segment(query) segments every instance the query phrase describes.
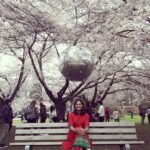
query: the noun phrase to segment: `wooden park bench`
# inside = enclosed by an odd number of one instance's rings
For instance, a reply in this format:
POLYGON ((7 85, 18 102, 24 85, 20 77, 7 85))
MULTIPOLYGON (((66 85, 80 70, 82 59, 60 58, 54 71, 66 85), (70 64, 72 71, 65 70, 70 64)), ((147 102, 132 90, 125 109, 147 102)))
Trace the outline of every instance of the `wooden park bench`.
MULTIPOLYGON (((49 149, 53 149, 52 146, 60 146, 62 145, 62 141, 66 141, 66 136, 68 132, 68 124, 66 123, 25 123, 16 126, 15 139, 13 143, 10 143, 11 146, 15 145, 20 146, 25 146, 25 150, 30 150, 33 146, 37 145, 44 146, 49 146, 49 149)), ((120 150, 130 150, 130 145, 136 145, 144 144, 144 141, 139 141, 137 138, 136 132, 135 125, 134 123, 120 122, 91 122, 90 124, 90 128, 88 132, 91 140, 92 140, 94 148, 95 146, 106 145, 116 145, 120 147, 120 150)))

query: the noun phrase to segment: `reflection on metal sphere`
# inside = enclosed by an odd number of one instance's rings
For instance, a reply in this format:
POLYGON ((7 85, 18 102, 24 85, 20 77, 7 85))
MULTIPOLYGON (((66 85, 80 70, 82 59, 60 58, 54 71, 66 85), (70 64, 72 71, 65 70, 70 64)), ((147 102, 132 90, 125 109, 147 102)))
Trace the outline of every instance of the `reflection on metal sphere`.
POLYGON ((81 81, 87 78, 91 73, 93 69, 94 65, 94 60, 91 52, 87 49, 83 48, 79 48, 75 46, 72 47, 68 49, 63 52, 60 58, 60 67, 59 69, 63 76, 72 81, 81 81))

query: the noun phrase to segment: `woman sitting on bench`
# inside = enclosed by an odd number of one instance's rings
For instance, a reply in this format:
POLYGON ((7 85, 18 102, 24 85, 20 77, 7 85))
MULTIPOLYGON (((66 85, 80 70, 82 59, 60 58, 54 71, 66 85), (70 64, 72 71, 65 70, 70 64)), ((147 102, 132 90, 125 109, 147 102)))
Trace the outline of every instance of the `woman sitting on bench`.
MULTIPOLYGON (((73 146, 74 143, 76 138, 80 135, 83 135, 86 139, 87 137, 90 146, 90 150, 91 150, 92 146, 92 142, 89 139, 89 137, 87 133, 89 126, 89 116, 85 111, 84 104, 82 100, 81 99, 77 99, 74 104, 74 111, 70 113, 68 119, 69 119, 68 123, 70 131, 69 132, 67 137, 67 141, 65 142, 63 142, 62 146, 62 150, 72 150, 73 146)), ((75 146, 75 150, 81 150, 79 146, 75 146)), ((85 148, 81 148, 84 150, 85 150, 85 148)))

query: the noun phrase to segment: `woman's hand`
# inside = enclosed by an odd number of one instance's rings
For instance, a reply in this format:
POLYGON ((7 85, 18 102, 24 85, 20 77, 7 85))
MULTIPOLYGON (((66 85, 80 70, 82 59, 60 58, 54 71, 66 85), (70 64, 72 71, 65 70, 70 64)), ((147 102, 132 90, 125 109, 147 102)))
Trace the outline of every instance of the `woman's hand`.
POLYGON ((82 128, 76 128, 76 133, 80 135, 84 135, 85 134, 85 130, 82 128))
POLYGON ((84 135, 87 131, 88 128, 83 129, 85 128, 75 128, 72 126, 69 128, 74 132, 80 135, 84 135))

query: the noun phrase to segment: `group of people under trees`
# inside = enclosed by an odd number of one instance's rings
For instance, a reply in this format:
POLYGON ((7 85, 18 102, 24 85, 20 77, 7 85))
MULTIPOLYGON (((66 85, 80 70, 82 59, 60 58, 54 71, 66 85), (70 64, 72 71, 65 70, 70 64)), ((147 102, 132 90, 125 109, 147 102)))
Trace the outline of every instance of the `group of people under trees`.
MULTIPOLYGON (((21 116, 23 122, 24 118, 27 122, 28 123, 35 123, 39 121, 41 123, 45 123, 48 116, 47 111, 47 109, 43 102, 41 100, 39 104, 40 107, 39 111, 38 108, 36 106, 36 101, 34 100, 22 111, 21 116)), ((57 122, 59 121, 57 116, 55 107, 52 105, 51 107, 50 105, 49 114, 49 122, 57 122)))
MULTIPOLYGON (((36 102, 34 99, 22 112, 22 119, 23 121, 23 117, 27 122, 28 123, 35 123, 39 121, 40 119, 40 123, 45 123, 48 116, 49 120, 49 122, 59 122, 59 119, 58 119, 55 107, 53 105, 49 107, 49 112, 47 115, 47 111, 46 107, 42 101, 39 103, 40 109, 38 110, 36 106, 36 102)), ((85 111, 89 114, 91 123, 92 122, 105 122, 103 121, 109 122, 112 117, 115 121, 115 122, 119 121, 119 113, 116 108, 112 113, 111 111, 107 106, 105 109, 102 102, 98 102, 100 103, 94 107, 91 107, 90 103, 88 102, 84 102, 85 104, 85 111)), ((65 120, 63 121, 68 121, 68 116, 71 111, 72 113, 72 110, 68 111, 70 112, 66 112, 65 120)))
MULTIPOLYGON (((25 108, 22 114, 22 118, 24 117, 25 120, 29 123, 34 123, 38 122, 45 123, 47 118, 49 118, 49 122, 59 122, 59 118, 57 116, 56 109, 54 105, 50 106, 49 110, 49 114, 48 116, 46 107, 42 101, 39 103, 40 109, 38 110, 36 106, 36 102, 34 99, 30 104, 30 105, 25 108)), ((110 110, 109 107, 106 107, 106 109, 101 101, 99 101, 93 108, 88 101, 84 101, 85 107, 86 112, 88 113, 90 117, 90 121, 93 122, 109 122, 112 118, 115 122, 119 122, 120 120, 120 115, 118 110, 116 109, 113 110, 115 111, 110 110)), ((140 109, 140 113, 139 113, 141 117, 141 124, 144 124, 145 119, 147 113, 148 122, 150 125, 150 106, 147 110, 143 109, 140 109)), ((68 111, 70 112, 66 112, 66 116, 64 121, 68 121, 68 116, 71 111, 72 113, 72 110, 68 111)), ((133 113, 131 113, 132 117, 130 118, 133 118, 133 113)))
POLYGON ((90 111, 86 111, 89 113, 90 117, 90 121, 93 122, 108 122, 113 118, 115 122, 119 122, 119 115, 120 117, 119 112, 116 108, 113 112, 108 108, 110 107, 107 107, 105 108, 102 102, 97 102, 100 103, 96 106, 91 108, 93 109, 90 111))

